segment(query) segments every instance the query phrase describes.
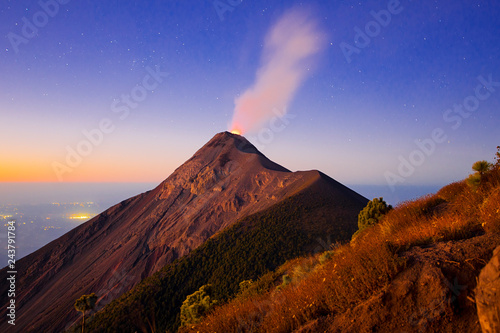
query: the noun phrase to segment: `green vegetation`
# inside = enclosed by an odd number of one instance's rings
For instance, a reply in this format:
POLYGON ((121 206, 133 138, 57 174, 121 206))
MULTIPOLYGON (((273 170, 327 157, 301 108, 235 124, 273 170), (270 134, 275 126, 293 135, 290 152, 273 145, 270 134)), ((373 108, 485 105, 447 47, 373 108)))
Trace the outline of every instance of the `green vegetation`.
POLYGON ((496 161, 494 165, 496 167, 494 168, 500 169, 500 146, 497 146, 497 151, 495 157, 495 161, 496 161))
POLYGON ((271 287, 282 275, 265 274, 271 272, 288 260, 313 251, 319 237, 325 237, 325 230, 333 235, 335 240, 346 240, 354 230, 356 221, 345 219, 346 214, 337 209, 332 214, 332 199, 319 195, 302 192, 262 212, 246 217, 210 239, 188 255, 173 262, 143 281, 133 289, 106 306, 103 310, 95 314, 89 326, 95 332, 131 332, 147 330, 147 327, 156 327, 158 331, 175 332, 181 324, 180 309, 187 296, 192 294, 204 285, 211 284, 211 298, 224 303, 235 297, 240 291, 240 282, 265 276, 248 285, 243 294, 256 293, 271 287))
POLYGON ((367 206, 359 213, 358 220, 358 227, 360 231, 366 228, 374 225, 378 223, 382 218, 385 215, 392 209, 392 206, 387 204, 382 197, 378 198, 375 198, 367 204, 367 206))
POLYGON ((250 279, 251 280, 245 280, 239 283, 239 295, 245 294, 251 287, 254 282, 250 279))
POLYGON ((477 188, 480 184, 481 183, 481 179, 480 174, 476 173, 475 174, 471 174, 467 179, 467 184, 473 188, 477 188))
POLYGON ((320 256, 318 258, 320 264, 323 264, 329 260, 334 256, 335 252, 334 250, 329 250, 320 254, 320 256))
POLYGON ((478 173, 482 176, 492 167, 492 164, 484 160, 482 161, 478 161, 473 164, 472 169, 478 173))
POLYGON ((489 171, 493 166, 492 164, 484 160, 480 161, 478 161, 473 164, 472 168, 475 172, 474 174, 470 175, 467 179, 467 183, 474 188, 476 188, 480 185, 483 180, 485 173, 489 171))
POLYGON ((256 295, 259 295, 269 291, 277 287, 282 281, 283 275, 287 274, 287 267, 289 264, 288 260, 287 262, 279 267, 275 270, 267 273, 261 276, 255 281, 250 284, 246 281, 253 281, 251 280, 247 280, 240 282, 240 287, 243 283, 244 288, 240 288, 240 292, 236 296, 236 298, 241 299, 247 299, 256 295))
POLYGON ((378 198, 375 198, 369 202, 363 210, 359 213, 358 218, 358 230, 354 235, 353 233, 352 239, 356 238, 362 231, 369 227, 373 226, 379 222, 393 207, 385 202, 382 197, 378 198))
POLYGON ((82 312, 83 317, 82 324, 82 333, 84 332, 85 324, 85 313, 90 310, 93 310, 95 306, 97 299, 97 297, 95 293, 93 293, 89 295, 83 295, 78 299, 75 302, 74 306, 77 311, 82 312))
POLYGON ((277 290, 280 290, 285 287, 292 282, 292 281, 291 277, 287 274, 284 274, 282 277, 282 282, 277 288, 277 290))
POLYGON ((204 315, 210 311, 218 302, 212 298, 212 286, 209 284, 206 285, 202 286, 199 290, 192 294, 187 296, 186 300, 183 303, 180 310, 181 326, 198 323, 204 315))

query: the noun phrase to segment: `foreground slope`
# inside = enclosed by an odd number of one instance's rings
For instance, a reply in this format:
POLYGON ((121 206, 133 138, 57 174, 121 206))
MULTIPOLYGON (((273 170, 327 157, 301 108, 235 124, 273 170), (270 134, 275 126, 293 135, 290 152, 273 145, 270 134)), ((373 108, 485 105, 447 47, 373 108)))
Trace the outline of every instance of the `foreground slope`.
MULTIPOLYGON (((353 224, 358 210, 367 200, 316 171, 293 173, 269 160, 259 152, 243 137, 225 132, 218 134, 155 189, 121 202, 30 255, 17 262, 19 292, 16 296, 17 312, 15 331, 57 332, 72 325, 79 317, 73 306, 74 300, 84 294, 95 292, 100 296, 96 307, 100 308, 170 262, 187 254, 215 234, 242 218, 266 209, 315 184, 321 179, 330 184, 328 192, 338 200, 340 210, 344 209, 353 224)), ((5 323, 6 285, 0 287, 1 316, 0 331, 13 328, 5 323)), ((0 276, 5 276, 5 268, 0 276)))

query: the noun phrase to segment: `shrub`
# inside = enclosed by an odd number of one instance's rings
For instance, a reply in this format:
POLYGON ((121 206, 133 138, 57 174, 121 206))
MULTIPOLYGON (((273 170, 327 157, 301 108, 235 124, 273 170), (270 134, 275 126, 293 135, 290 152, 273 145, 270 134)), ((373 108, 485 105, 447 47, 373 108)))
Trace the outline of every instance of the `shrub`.
POLYGON ((331 250, 333 251, 326 251, 321 254, 318 258, 320 264, 322 265, 333 257, 335 253, 335 251, 331 250))
POLYGON ((253 280, 245 280, 239 283, 239 294, 243 294, 252 286, 253 282, 253 280))
POLYGON ((358 218, 358 227, 360 231, 366 228, 374 225, 378 223, 382 218, 386 214, 392 209, 392 206, 387 204, 382 197, 378 198, 375 198, 367 204, 367 206, 359 213, 358 218))
POLYGON ((466 180, 468 185, 472 187, 473 188, 477 188, 481 183, 481 175, 477 173, 469 175, 469 176, 466 180))
POLYGON ((186 298, 181 307, 181 326, 184 326, 190 324, 198 323, 205 314, 207 314, 210 309, 217 304, 217 301, 211 299, 212 295, 212 289, 210 284, 208 284, 203 286, 197 291, 186 298))
POLYGON ((500 168, 496 169, 493 169, 488 172, 484 175, 485 190, 488 192, 498 187, 500 187, 500 168))
POLYGON ((282 284, 277 287, 276 290, 280 290, 282 289, 292 282, 292 281, 291 277, 287 274, 286 274, 282 276, 282 284))
POLYGON ((475 172, 474 174, 470 175, 467 179, 467 184, 473 188, 476 189, 482 184, 484 179, 484 175, 489 171, 491 170, 492 166, 492 164, 484 160, 480 161, 478 161, 473 164, 472 168, 475 172))
POLYGON ((495 161, 496 161, 494 166, 495 166, 496 169, 500 169, 500 146, 497 146, 497 151, 495 155, 495 161))

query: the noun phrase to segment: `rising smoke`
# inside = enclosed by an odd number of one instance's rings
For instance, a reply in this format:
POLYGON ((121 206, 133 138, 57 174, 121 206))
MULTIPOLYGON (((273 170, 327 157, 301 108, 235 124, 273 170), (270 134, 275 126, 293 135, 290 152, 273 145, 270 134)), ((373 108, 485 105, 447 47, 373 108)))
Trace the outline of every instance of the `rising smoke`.
POLYGON ((243 134, 256 131, 267 121, 278 113, 283 115, 295 93, 311 68, 313 56, 318 53, 324 40, 324 35, 319 29, 316 22, 309 13, 296 9, 292 9, 283 15, 266 35, 260 67, 257 72, 255 83, 239 97, 235 99, 235 108, 230 130, 243 134))

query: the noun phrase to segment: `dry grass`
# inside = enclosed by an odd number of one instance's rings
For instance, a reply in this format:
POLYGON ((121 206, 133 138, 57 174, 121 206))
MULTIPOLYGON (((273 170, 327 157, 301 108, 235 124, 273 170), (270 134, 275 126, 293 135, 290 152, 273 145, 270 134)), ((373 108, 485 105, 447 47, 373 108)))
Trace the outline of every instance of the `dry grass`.
POLYGON ((481 206, 480 210, 482 225, 486 232, 500 232, 500 186, 490 193, 481 206))
POLYGON ((198 332, 203 333, 226 332, 239 332, 243 333, 258 332, 265 314, 272 310, 272 304, 269 300, 269 296, 266 294, 245 299, 237 299, 219 308, 205 319, 202 323, 188 327, 181 328, 178 332, 198 332))
POLYGON ((199 332, 290 332, 308 321, 329 313, 341 312, 366 299, 389 282, 398 271, 404 266, 404 262, 393 253, 385 243, 377 240, 377 234, 373 233, 373 242, 364 242, 355 246, 345 245, 337 249, 335 255, 321 266, 316 258, 301 261, 292 271, 291 278, 295 281, 280 291, 273 291, 256 298, 239 299, 216 309, 202 324, 191 327, 188 331, 199 332))
POLYGON ((397 248, 407 249, 412 246, 428 244, 439 241, 445 241, 469 238, 482 233, 496 230, 500 230, 498 208, 500 204, 499 196, 500 180, 500 171, 496 170, 486 174, 483 183, 477 188, 469 187, 465 181, 457 182, 444 187, 434 195, 429 195, 413 201, 402 203, 387 215, 380 225, 383 234, 387 241, 397 248))

